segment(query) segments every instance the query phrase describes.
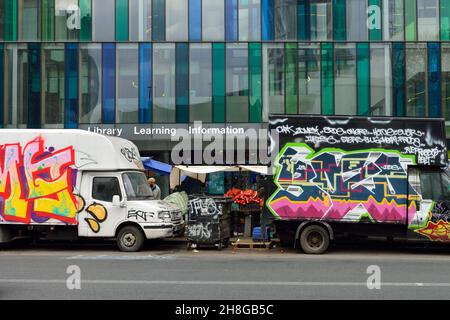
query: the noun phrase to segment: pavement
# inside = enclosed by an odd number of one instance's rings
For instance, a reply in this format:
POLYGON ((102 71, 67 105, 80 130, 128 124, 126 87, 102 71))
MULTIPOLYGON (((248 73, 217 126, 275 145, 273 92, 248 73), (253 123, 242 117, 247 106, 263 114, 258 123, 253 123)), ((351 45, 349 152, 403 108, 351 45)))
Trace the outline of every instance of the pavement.
POLYGON ((205 299, 258 300, 291 299, 446 299, 450 296, 450 262, 449 247, 426 247, 420 244, 393 243, 374 241, 337 243, 325 255, 305 255, 294 250, 278 247, 271 249, 228 249, 220 251, 213 249, 200 248, 193 251, 187 251, 184 242, 175 240, 148 241, 143 251, 136 253, 123 253, 116 250, 115 242, 99 241, 91 243, 45 242, 34 244, 19 243, 0 246, 0 299, 170 299, 201 300, 205 299))

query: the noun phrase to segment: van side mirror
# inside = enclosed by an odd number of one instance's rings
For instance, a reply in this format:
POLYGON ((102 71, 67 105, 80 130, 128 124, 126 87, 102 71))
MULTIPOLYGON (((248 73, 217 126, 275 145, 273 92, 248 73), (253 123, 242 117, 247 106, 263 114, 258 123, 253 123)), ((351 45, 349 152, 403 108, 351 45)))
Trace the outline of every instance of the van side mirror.
POLYGON ((121 206, 120 196, 118 195, 113 195, 112 202, 113 206, 121 206))

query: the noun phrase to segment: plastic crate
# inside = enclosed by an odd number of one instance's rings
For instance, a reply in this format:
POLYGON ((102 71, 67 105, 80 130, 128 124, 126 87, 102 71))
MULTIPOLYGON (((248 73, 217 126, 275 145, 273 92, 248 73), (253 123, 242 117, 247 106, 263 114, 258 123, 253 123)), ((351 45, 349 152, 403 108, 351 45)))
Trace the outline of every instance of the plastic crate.
POLYGON ((252 233, 252 237, 253 241, 257 242, 268 241, 270 240, 270 228, 268 227, 266 227, 264 238, 264 240, 262 236, 261 227, 254 227, 252 233))

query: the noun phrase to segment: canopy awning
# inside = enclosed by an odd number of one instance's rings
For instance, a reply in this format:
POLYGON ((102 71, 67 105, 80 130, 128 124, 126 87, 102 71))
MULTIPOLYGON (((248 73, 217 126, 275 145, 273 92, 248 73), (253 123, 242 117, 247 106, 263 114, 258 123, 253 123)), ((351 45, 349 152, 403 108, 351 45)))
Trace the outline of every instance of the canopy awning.
POLYGON ((141 158, 143 164, 145 169, 153 171, 161 175, 170 175, 170 174, 172 170, 172 166, 163 162, 158 161, 150 158, 141 158))

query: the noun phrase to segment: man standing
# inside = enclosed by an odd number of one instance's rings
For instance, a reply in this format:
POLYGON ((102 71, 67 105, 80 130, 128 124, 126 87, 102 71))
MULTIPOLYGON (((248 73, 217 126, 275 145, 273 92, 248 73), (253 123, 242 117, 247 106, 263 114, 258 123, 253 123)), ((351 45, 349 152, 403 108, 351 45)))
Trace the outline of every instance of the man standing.
POLYGON ((160 200, 161 198, 161 191, 159 187, 156 183, 156 182, 155 178, 152 177, 148 179, 148 181, 149 185, 153 193, 153 195, 156 200, 160 200))

